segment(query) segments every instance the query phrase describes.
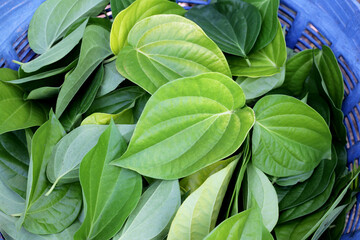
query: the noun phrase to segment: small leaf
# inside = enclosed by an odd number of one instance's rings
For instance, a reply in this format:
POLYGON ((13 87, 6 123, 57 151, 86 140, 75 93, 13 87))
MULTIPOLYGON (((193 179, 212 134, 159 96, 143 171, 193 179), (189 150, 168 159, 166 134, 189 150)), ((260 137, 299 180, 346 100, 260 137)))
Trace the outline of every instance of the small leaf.
POLYGON ((215 225, 222 201, 232 174, 238 161, 232 161, 227 167, 212 175, 194 192, 188 197, 186 199, 180 207, 173 221, 172 222, 167 240, 180 239, 203 239, 215 226, 215 225))
POLYGON ((231 75, 227 62, 223 54, 216 44, 204 33, 202 29, 193 22, 183 17, 175 15, 155 15, 142 20, 135 25, 129 33, 127 46, 119 52, 116 64, 117 68, 121 75, 140 86, 151 94, 152 94, 161 86, 170 81, 185 77, 192 77, 203 73, 214 72, 222 73, 230 77, 231 75))
POLYGON ((81 125, 95 124, 106 125, 110 124, 110 123, 112 119, 116 124, 134 124, 134 117, 133 110, 132 108, 128 108, 116 114, 96 113, 92 114, 84 119, 81 123, 81 125))
POLYGON ((105 95, 111 92, 117 88, 125 79, 124 77, 120 75, 116 69, 116 62, 115 60, 109 63, 105 64, 104 65, 104 79, 101 85, 97 94, 97 98, 105 95))
POLYGON ((313 169, 319 164, 322 159, 329 159, 331 156, 331 135, 328 126, 322 117, 314 110, 299 100, 285 95, 270 95, 264 97, 257 102, 254 108, 256 119, 253 134, 252 143, 253 161, 254 165, 266 173, 276 177, 283 177, 301 174, 309 171, 313 169))
MULTIPOLYGON (((181 7, 175 3, 165 0, 137 0, 126 9, 116 16, 112 26, 110 40, 110 44, 112 52, 116 55, 118 55, 121 49, 127 45, 128 41, 128 35, 130 31, 134 26, 138 22, 147 17, 159 14, 172 14, 185 15, 185 10, 181 7)), ((111 4, 115 3, 113 0, 111 4)), ((125 1, 123 0, 116 0, 119 1, 125 1)))
POLYGON ((187 176, 209 165, 230 155, 239 148, 254 123, 253 110, 245 106, 245 98, 240 87, 231 79, 219 73, 208 73, 193 77, 178 79, 163 86, 150 98, 139 120, 126 153, 119 159, 115 159, 111 164, 134 170, 145 176, 163 179, 176 179, 187 176), (164 152, 164 149, 172 150, 164 152))
POLYGON ((119 231, 128 216, 135 208, 140 198, 142 187, 141 176, 134 172, 124 169, 109 165, 111 160, 120 156, 125 152, 126 146, 126 142, 117 129, 113 122, 100 137, 98 142, 94 148, 85 156, 80 165, 80 181, 83 191, 86 207, 86 213, 84 221, 79 229, 74 236, 74 240, 87 239, 110 239, 119 231))
POLYGON ((48 99, 52 98, 57 97, 57 96, 60 90, 60 87, 42 87, 31 91, 28 95, 24 97, 26 101, 27 100, 31 100, 48 99))

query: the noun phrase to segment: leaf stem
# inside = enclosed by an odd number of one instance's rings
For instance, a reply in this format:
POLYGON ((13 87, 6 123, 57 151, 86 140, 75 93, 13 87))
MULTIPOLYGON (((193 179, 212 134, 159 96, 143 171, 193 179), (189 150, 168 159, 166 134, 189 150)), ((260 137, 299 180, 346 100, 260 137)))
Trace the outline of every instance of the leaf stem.
POLYGON ((251 67, 251 63, 248 57, 245 57, 245 60, 248 65, 248 67, 251 67))
POLYGON ((104 61, 104 64, 111 62, 117 59, 117 56, 114 56, 104 61))
POLYGON ((19 61, 13 60, 12 61, 12 62, 21 66, 25 64, 19 61))
POLYGON ((45 196, 49 196, 56 186, 58 182, 60 179, 61 178, 57 178, 55 182, 53 184, 49 190, 45 195, 45 196))

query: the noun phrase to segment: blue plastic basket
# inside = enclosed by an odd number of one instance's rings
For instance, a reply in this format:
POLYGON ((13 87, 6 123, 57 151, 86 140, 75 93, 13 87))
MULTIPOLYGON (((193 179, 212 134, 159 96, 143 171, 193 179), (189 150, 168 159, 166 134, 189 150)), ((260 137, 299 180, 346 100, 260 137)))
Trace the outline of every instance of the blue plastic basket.
MULTIPOLYGON (((344 77, 345 97, 343 104, 343 111, 345 118, 345 125, 347 129, 347 142, 348 161, 349 167, 358 166, 358 162, 360 158, 360 134, 359 130, 360 124, 360 43, 360 0, 281 0, 279 11, 279 18, 284 26, 286 26, 286 38, 287 46, 298 51, 315 47, 320 48, 324 45, 331 47, 337 58, 344 77)), ((27 30, 31 17, 37 8, 44 0, 1 0, 0 7, 0 24, 2 32, 0 36, 0 67, 5 67, 16 69, 18 68, 11 60, 17 60, 23 62, 29 62, 35 55, 29 47, 27 40, 27 30)), ((360 239, 360 198, 358 195, 358 201, 348 216, 347 223, 342 239, 360 239)), ((180 2, 192 4, 209 4, 211 0, 176 0, 176 2, 180 2)), ((107 15, 111 17, 110 9, 106 9, 107 15)), ((187 9, 192 8, 189 6, 184 8, 187 9)))

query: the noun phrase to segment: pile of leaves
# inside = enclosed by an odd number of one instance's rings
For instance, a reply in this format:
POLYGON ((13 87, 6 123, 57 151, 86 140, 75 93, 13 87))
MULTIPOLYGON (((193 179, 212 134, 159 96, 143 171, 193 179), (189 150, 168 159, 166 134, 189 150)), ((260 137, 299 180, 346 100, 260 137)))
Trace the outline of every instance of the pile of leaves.
POLYGON ((206 6, 196 6, 187 12, 175 3, 165 0, 110 0, 114 21, 95 17, 110 3, 105 0, 47 0, 36 11, 29 26, 28 35, 30 46, 39 56, 28 63, 21 63, 18 71, 0 69, 0 211, 0 230, 7 239, 116 239, 208 239, 339 239, 344 228, 346 214, 354 204, 357 187, 354 183, 359 171, 349 172, 346 167, 346 131, 341 110, 344 89, 342 75, 332 50, 327 47, 296 53, 286 48, 283 30, 277 18, 278 0, 217 0, 206 6))

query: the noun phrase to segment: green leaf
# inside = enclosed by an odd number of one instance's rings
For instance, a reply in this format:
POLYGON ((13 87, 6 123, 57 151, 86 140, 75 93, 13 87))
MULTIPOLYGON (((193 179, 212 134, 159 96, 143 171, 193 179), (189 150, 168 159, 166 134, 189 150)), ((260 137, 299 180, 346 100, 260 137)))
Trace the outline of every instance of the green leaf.
POLYGON ((114 54, 117 55, 119 54, 120 50, 128 44, 128 35, 130 31, 134 26, 138 22, 147 17, 159 14, 172 14, 185 15, 185 10, 181 7, 175 3, 170 2, 166 0, 137 0, 126 9, 116 16, 111 30, 110 43, 111 49, 114 54))
POLYGON ((0 212, 2 211, 8 215, 16 214, 20 214, 25 208, 25 202, 24 198, 12 190, 4 183, 2 179, 0 179, 0 189, 2 196, 0 199, 0 212))
POLYGON ((19 87, 2 82, 0 82, 0 134, 7 132, 41 125, 46 120, 46 116, 43 108, 38 104, 32 101, 24 101, 23 98, 24 93, 19 87))
MULTIPOLYGON (((55 45, 48 49, 44 52, 38 57, 31 61, 26 63, 21 66, 23 71, 28 72, 34 72, 40 69, 45 66, 49 65, 56 62, 64 57, 79 43, 83 36, 88 20, 86 19, 79 27, 55 45)), ((30 30, 29 32, 29 41, 30 39, 30 30)))
POLYGON ((114 18, 123 10, 130 6, 136 0, 110 0, 111 7, 112 13, 113 18, 114 18))
POLYGON ((328 126, 322 117, 313 109, 299 100, 285 95, 270 95, 264 97, 257 102, 254 108, 256 120, 253 132, 252 144, 253 160, 254 165, 267 174, 277 177, 285 177, 305 173, 313 169, 319 164, 322 159, 329 159, 331 156, 331 135, 328 126))
POLYGON ((112 120, 117 124, 134 124, 134 117, 133 110, 132 108, 128 108, 119 113, 115 114, 97 113, 92 114, 84 119, 81 124, 82 125, 95 124, 106 125, 110 124, 111 120, 112 120))
POLYGON ((216 44, 205 34, 201 28, 191 21, 183 17, 175 15, 156 15, 144 19, 136 24, 129 33, 127 46, 122 49, 119 54, 116 62, 117 70, 125 77, 143 88, 147 91, 152 94, 161 86, 172 80, 184 77, 191 77, 199 74, 211 72, 217 72, 222 73, 230 77, 231 75, 227 62, 223 54, 216 44))
POLYGON ((163 86, 150 98, 138 122, 126 153, 119 159, 114 160, 112 164, 134 170, 145 176, 164 179, 175 179, 187 176, 205 167, 234 153, 241 145, 254 123, 254 114, 251 108, 245 107, 245 97, 240 87, 231 79, 219 73, 208 73, 193 77, 178 79, 163 86), (164 149, 172 150, 164 152, 164 149))
POLYGON ((90 25, 86 27, 81 46, 80 55, 78 63, 76 67, 67 77, 64 82, 62 86, 57 100, 56 107, 56 114, 59 118, 61 115, 79 90, 80 88, 91 74, 104 59, 112 53, 108 45, 109 43, 109 32, 101 26, 94 25, 90 25))
MULTIPOLYGON (((56 144, 48 164, 46 172, 49 181, 53 183, 53 187, 58 184, 70 183, 78 181, 79 177, 79 165, 85 156, 97 143, 101 134, 102 134, 108 126, 100 125, 85 125, 77 128, 72 131, 60 140, 58 144, 56 144)), ((129 141, 135 126, 131 125, 117 125, 118 129, 127 141, 129 141)))
POLYGON ((29 155, 27 149, 26 140, 25 142, 23 131, 19 131, 15 132, 10 132, 0 135, 0 178, 3 183, 4 184, 13 191, 18 194, 25 199, 26 197, 26 191, 28 170, 29 160, 29 155))
POLYGON ((114 237, 114 240, 150 239, 156 239, 163 240, 166 236, 170 226, 171 221, 173 218, 181 203, 180 193, 178 179, 173 181, 156 181, 149 187, 141 197, 137 206, 130 215, 126 223, 120 233, 114 237))
POLYGON ((17 71, 13 70, 9 68, 0 68, 0 81, 9 81, 17 79, 18 77, 17 71))
POLYGON ((125 79, 124 77, 120 75, 116 69, 116 62, 115 60, 109 63, 105 64, 104 65, 104 79, 101 85, 97 94, 97 97, 100 97, 109 93, 117 88, 125 79))
POLYGON ((231 71, 233 76, 243 76, 256 78, 258 77, 271 76, 275 74, 280 73, 281 67, 285 64, 287 55, 286 49, 286 45, 283 33, 281 29, 280 23, 278 21, 278 28, 277 33, 275 37, 271 43, 264 48, 260 50, 249 55, 247 59, 235 56, 227 56, 231 71))
POLYGON ((306 215, 311 213, 317 210, 323 206, 330 196, 332 190, 335 182, 335 175, 332 175, 330 182, 325 190, 320 194, 304 203, 292 208, 286 210, 280 213, 279 222, 280 223, 286 222, 306 215))
POLYGON ((46 235, 39 235, 28 232, 26 229, 22 228, 18 231, 16 229, 16 224, 17 218, 8 216, 2 212, 0 210, 0 229, 3 234, 6 233, 9 237, 9 239, 6 235, 6 239, 25 240, 57 240, 72 239, 73 237, 74 232, 79 228, 80 224, 81 223, 77 221, 71 225, 71 226, 60 233, 56 234, 46 235))
POLYGON ((282 67, 280 73, 278 73, 274 75, 266 77, 253 78, 247 77, 238 77, 236 81, 240 86, 243 90, 247 100, 249 100, 254 99, 266 94, 267 93, 273 89, 280 87, 283 84, 285 76, 285 67, 282 67))
POLYGON ((327 187, 330 183, 331 177, 333 175, 336 164, 336 160, 334 159, 331 160, 325 159, 320 162, 320 163, 314 171, 312 175, 309 179, 302 183, 296 185, 290 188, 278 188, 277 193, 284 196, 279 203, 280 211, 285 210, 294 207, 303 203, 315 197, 323 192, 327 187))
POLYGON ((42 87, 31 91, 30 93, 25 96, 25 100, 31 100, 48 99, 53 98, 57 96, 60 90, 60 87, 42 87))
POLYGON ((246 57, 253 47, 261 29, 261 16, 259 10, 251 4, 241 1, 221 1, 223 2, 202 6, 194 7, 186 13, 186 17, 198 24, 213 41, 219 46, 221 50, 227 53, 243 57, 246 57))
POLYGON ((89 16, 95 16, 103 10, 108 3, 108 0, 64 0, 60 1, 56 0, 49 0, 40 5, 33 16, 29 26, 28 36, 31 49, 37 53, 42 54, 49 50, 68 30, 73 24, 89 16))
POLYGON ((86 207, 86 213, 84 221, 79 229, 74 236, 74 240, 87 239, 109 239, 115 235, 120 229, 128 216, 135 208, 140 198, 142 190, 142 185, 141 176, 134 172, 124 169, 109 165, 111 160, 120 156, 125 152, 126 146, 126 142, 117 129, 113 121, 100 137, 98 142, 94 148, 85 156, 80 166, 80 181, 83 191, 86 207))
POLYGON ((227 167, 212 175, 194 192, 183 202, 175 216, 174 220, 172 222, 167 240, 180 239, 203 239, 213 229, 214 229, 221 205, 223 199, 229 182, 236 165, 238 161, 237 160, 230 163, 227 167))
POLYGON ((82 202, 81 199, 81 190, 78 184, 64 186, 56 189, 51 196, 45 198, 44 194, 50 186, 46 178, 46 166, 56 144, 66 133, 60 123, 51 111, 50 119, 46 122, 36 131, 32 140, 31 148, 31 155, 27 186, 26 201, 26 207, 17 224, 19 230, 22 225, 29 231, 36 234, 54 234, 62 231, 72 224, 78 216, 82 202))
POLYGON ((254 47, 254 50, 258 50, 262 49, 268 45, 275 37, 277 31, 279 27, 278 23, 278 16, 279 0, 243 0, 255 6, 260 12, 262 18, 261 29, 260 33, 254 47))
POLYGON ((252 198, 254 198, 260 208, 264 226, 271 232, 275 226, 278 220, 279 216, 278 198, 275 189, 265 174, 257 168, 251 164, 247 164, 247 190, 248 188, 247 197, 247 202, 250 203, 252 198))
MULTIPOLYGON (((311 171, 298 175, 296 175, 288 177, 279 178, 275 178, 275 183, 280 186, 282 187, 286 187, 295 185, 299 183, 301 183, 309 179, 312 175, 314 171, 315 170, 311 170, 311 171)), ((321 166, 321 163, 320 164, 321 166)))

